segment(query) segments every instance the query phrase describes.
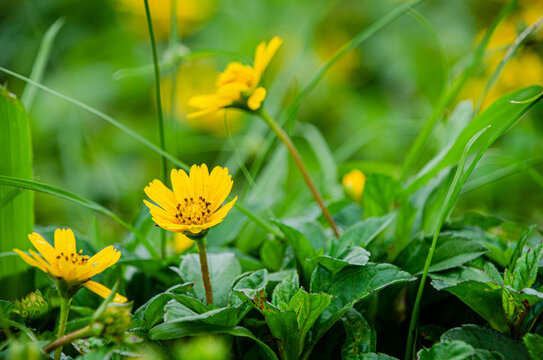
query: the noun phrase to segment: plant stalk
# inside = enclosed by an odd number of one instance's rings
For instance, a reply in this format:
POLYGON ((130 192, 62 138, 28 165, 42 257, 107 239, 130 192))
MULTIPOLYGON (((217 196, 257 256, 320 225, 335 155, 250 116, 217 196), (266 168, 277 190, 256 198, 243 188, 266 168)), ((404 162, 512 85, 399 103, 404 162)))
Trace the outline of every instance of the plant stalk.
POLYGON ((52 342, 43 349, 44 352, 49 353, 54 350, 62 349, 63 345, 70 343, 75 340, 88 337, 93 334, 91 326, 85 326, 85 327, 70 333, 52 342))
POLYGON ((284 143, 299 169, 306 183, 318 204, 324 216, 331 227, 336 237, 339 238, 340 234, 337 226, 326 206, 309 173, 298 151, 288 135, 270 115, 262 108, 256 112, 269 126, 279 139, 284 143))
MULTIPOLYGON (((71 302, 71 298, 67 298, 60 294, 60 316, 57 335, 57 340, 58 340, 64 337, 68 316, 70 304, 71 302)), ((57 347, 54 354, 54 360, 61 360, 62 349, 63 345, 57 347)))
POLYGON ((205 237, 195 241, 197 242, 199 256, 202 276, 204 287, 206 299, 206 304, 208 305, 213 304, 213 296, 211 284, 210 280, 208 264, 207 259, 207 253, 206 248, 205 237))
MULTIPOLYGON (((164 151, 165 149, 164 121, 161 101, 160 84, 160 72, 159 65, 156 42, 153 30, 150 10, 148 0, 144 0, 146 14, 151 45, 154 69, 155 85, 155 90, 157 107, 159 131, 159 143, 160 149, 164 151)), ((166 157, 161 155, 160 170, 163 183, 166 183, 167 175, 167 166, 166 157)), ((166 255, 166 234, 165 230, 161 230, 161 254, 164 259, 166 255)))

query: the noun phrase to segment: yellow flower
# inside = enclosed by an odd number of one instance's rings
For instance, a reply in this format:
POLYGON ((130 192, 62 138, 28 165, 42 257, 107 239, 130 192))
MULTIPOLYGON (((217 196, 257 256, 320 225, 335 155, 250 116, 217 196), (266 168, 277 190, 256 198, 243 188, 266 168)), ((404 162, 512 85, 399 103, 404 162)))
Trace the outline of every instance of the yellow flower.
POLYGON ((343 186, 348 195, 352 197, 354 200, 359 201, 361 199, 366 181, 366 176, 361 171, 357 169, 353 169, 352 171, 347 174, 343 176, 342 181, 343 186))
POLYGON ((223 73, 219 74, 216 84, 217 89, 215 93, 196 96, 189 101, 189 105, 201 110, 188 114, 188 117, 197 117, 212 113, 224 108, 231 107, 235 107, 253 110, 259 109, 266 95, 266 91, 264 87, 259 86, 262 75, 277 50, 282 43, 282 39, 275 37, 267 45, 264 41, 258 45, 255 52, 255 58, 253 67, 236 62, 229 63, 227 67, 223 73))
POLYGON ((150 210, 153 220, 158 226, 173 232, 181 232, 191 235, 201 234, 206 230, 220 223, 235 204, 237 197, 221 207, 231 190, 233 183, 227 169, 217 166, 209 173, 206 164, 200 166, 192 165, 189 176, 184 170, 173 169, 171 173, 171 180, 173 191, 168 188, 159 180, 155 179, 144 190, 148 197, 158 205, 155 205, 145 200, 143 201, 150 210))
MULTIPOLYGON (((37 233, 28 234, 29 239, 38 252, 29 249, 30 256, 18 249, 13 249, 24 261, 30 265, 38 268, 49 275, 55 281, 59 280, 63 281, 62 285, 72 296, 82 285, 106 299, 112 291, 101 284, 91 280, 92 277, 102 272, 109 267, 115 264, 119 259, 122 254, 112 246, 107 247, 91 257, 82 254, 83 250, 77 251, 75 235, 71 229, 57 229, 54 234, 54 247, 49 244, 42 236, 37 233)), ((114 302, 122 303, 128 300, 124 297, 116 293, 114 302)))
POLYGON ((173 246, 176 253, 181 253, 190 248, 191 248, 195 241, 191 239, 182 233, 175 233, 173 246))

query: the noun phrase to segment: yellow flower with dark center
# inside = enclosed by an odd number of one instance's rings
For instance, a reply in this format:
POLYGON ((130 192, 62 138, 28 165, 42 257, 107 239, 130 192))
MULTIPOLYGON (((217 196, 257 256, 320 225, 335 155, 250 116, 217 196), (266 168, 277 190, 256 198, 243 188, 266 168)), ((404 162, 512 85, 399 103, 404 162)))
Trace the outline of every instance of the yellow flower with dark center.
MULTIPOLYGON (((71 229, 57 229, 54 234, 54 247, 49 244, 42 236, 37 233, 33 233, 28 235, 30 241, 37 251, 29 250, 30 256, 18 249, 13 249, 24 261, 30 265, 38 268, 47 274, 55 281, 62 281, 61 285, 72 297, 78 289, 83 286, 106 299, 112 291, 100 283, 91 280, 92 277, 102 272, 109 267, 115 264, 119 259, 122 254, 112 246, 107 247, 91 257, 87 255, 82 255, 82 250, 77 251, 75 235, 71 229)), ((128 300, 124 297, 116 293, 114 302, 122 303, 128 300)))
POLYGON ((357 169, 353 169, 352 171, 343 176, 342 181, 343 186, 347 194, 357 201, 361 199, 366 181, 366 177, 363 172, 357 169))
POLYGON ((201 110, 188 114, 188 117, 197 117, 212 113, 224 108, 231 107, 254 110, 259 109, 266 96, 266 89, 259 84, 263 73, 277 50, 282 43, 282 39, 278 37, 274 37, 269 43, 263 42, 258 45, 255 52, 254 67, 237 62, 229 63, 224 72, 219 75, 216 84, 217 89, 216 93, 196 96, 189 101, 189 105, 201 110))
POLYGON ((156 205, 146 200, 143 201, 150 210, 153 220, 158 226, 173 232, 182 232, 188 235, 200 235, 206 230, 220 223, 235 204, 237 197, 221 207, 231 190, 233 183, 227 169, 217 166, 209 173, 207 166, 203 163, 201 166, 193 165, 190 170, 190 176, 183 170, 172 169, 171 180, 173 191, 168 188, 159 180, 155 179, 144 190, 147 195, 156 205))

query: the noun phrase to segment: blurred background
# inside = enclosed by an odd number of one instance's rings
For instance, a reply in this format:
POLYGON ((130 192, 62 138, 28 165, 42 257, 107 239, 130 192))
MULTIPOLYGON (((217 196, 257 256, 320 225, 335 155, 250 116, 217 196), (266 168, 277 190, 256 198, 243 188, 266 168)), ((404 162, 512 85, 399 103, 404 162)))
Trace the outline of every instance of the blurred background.
MULTIPOLYGON (((189 97, 213 90, 216 75, 232 60, 251 63, 257 43, 277 35, 285 40, 266 73, 265 82, 269 91, 264 107, 278 117, 319 66, 345 43, 403 1, 241 0, 179 0, 177 19, 179 40, 175 45, 171 41, 169 0, 150 0, 162 69, 162 95, 166 117, 167 149, 188 164, 199 163, 227 166, 235 176, 234 194, 246 195, 242 202, 272 211, 278 217, 295 216, 310 196, 294 167, 274 174, 269 167, 282 159, 264 158, 262 175, 256 177, 256 191, 244 193, 247 183, 239 168, 240 159, 253 171, 268 130, 260 120, 233 110, 188 121, 189 97), (228 122, 231 136, 226 135, 225 116, 228 122)), ((449 85, 505 3, 497 0, 427 1, 411 13, 398 19, 340 60, 302 103, 294 136, 304 155, 315 142, 325 141, 338 168, 321 175, 315 156, 305 156, 316 180, 332 178, 339 185, 342 175, 355 166, 367 174, 384 173, 399 176, 407 151, 444 90, 449 85)), ((59 18, 64 22, 54 42, 42 84, 99 109, 157 144, 158 138, 151 51, 142 0, 3 0, 0 4, 0 65, 28 77, 45 31, 59 18)), ((35 180, 71 191, 101 204, 133 222, 142 211, 143 187, 159 175, 159 156, 106 122, 66 101, 40 91, 30 111, 35 180)), ((494 174, 490 183, 469 182, 455 211, 458 216, 468 210, 477 210, 522 223, 542 223, 543 107, 541 103, 489 151, 472 177, 494 174)), ((504 69, 499 80, 481 101, 480 94, 510 43, 543 14, 543 0, 520 0, 516 10, 501 23, 491 40, 484 63, 460 93, 449 113, 459 104, 481 103, 483 108, 500 95, 523 86, 543 83, 543 36, 540 31, 531 36, 504 69)), ((118 242, 125 229, 81 206, 54 197, 37 193, 35 200, 35 224, 71 227, 87 234, 98 217, 103 242, 118 242)), ((416 173, 448 139, 451 122, 442 120, 412 173, 416 173)), ((26 83, 0 72, 0 83, 20 97, 26 83)), ((342 197, 340 186, 322 190, 329 201, 342 197)), ((248 240, 238 246, 243 250, 254 251, 259 245, 248 240)))

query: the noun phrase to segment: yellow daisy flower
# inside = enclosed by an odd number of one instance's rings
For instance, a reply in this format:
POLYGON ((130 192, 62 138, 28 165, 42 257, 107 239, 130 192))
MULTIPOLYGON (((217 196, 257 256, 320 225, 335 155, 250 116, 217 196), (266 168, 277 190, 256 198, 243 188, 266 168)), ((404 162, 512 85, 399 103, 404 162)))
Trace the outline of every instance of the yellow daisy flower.
POLYGON ((255 52, 254 66, 245 65, 239 62, 230 62, 224 72, 220 74, 216 83, 217 89, 215 93, 203 95, 195 96, 189 101, 189 105, 201 109, 187 116, 192 118, 212 113, 224 108, 231 107, 237 107, 254 111, 259 109, 266 95, 266 89, 259 85, 263 73, 283 40, 278 37, 274 37, 269 43, 263 42, 258 45, 255 52))
POLYGON ((353 169, 352 171, 343 176, 342 181, 343 186, 347 194, 352 197, 356 201, 360 201, 363 193, 364 188, 366 181, 366 177, 363 172, 357 169, 353 169))
POLYGON ((171 180, 173 191, 168 188, 159 180, 155 179, 144 190, 147 195, 157 206, 146 200, 143 201, 150 210, 153 220, 158 226, 173 232, 182 232, 188 235, 201 235, 208 229, 220 223, 235 204, 237 197, 221 207, 231 190, 233 183, 227 169, 217 166, 209 173, 206 164, 200 166, 192 165, 189 176, 184 170, 173 169, 171 173, 171 180))
MULTIPOLYGON (((82 254, 83 250, 77 251, 75 235, 71 229, 57 229, 54 234, 54 247, 49 244, 39 233, 33 233, 28 235, 30 241, 37 251, 29 250, 30 256, 18 249, 12 249, 28 264, 38 268, 47 274, 55 281, 62 280, 62 285, 70 296, 73 296, 78 289, 83 286, 106 299, 112 291, 100 283, 91 280, 92 277, 102 272, 109 267, 115 264, 119 259, 122 254, 112 246, 107 247, 91 257, 82 254)), ((114 302, 123 303, 128 300, 119 294, 115 294, 114 302)))

